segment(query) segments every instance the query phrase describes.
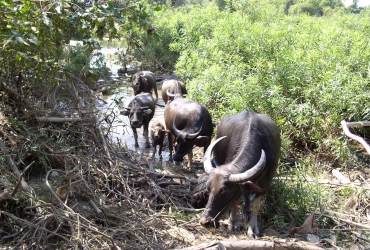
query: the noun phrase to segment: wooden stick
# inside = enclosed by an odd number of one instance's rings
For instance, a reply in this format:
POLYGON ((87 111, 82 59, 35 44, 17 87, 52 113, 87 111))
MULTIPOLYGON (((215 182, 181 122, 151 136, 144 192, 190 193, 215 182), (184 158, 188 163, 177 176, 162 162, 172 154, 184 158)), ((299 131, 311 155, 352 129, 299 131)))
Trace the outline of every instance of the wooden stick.
MULTIPOLYGON (((10 166, 15 175, 19 178, 21 177, 21 174, 18 168, 10 155, 8 150, 3 142, 0 139, 0 146, 3 150, 4 154, 7 159, 10 166)), ((33 193, 33 191, 32 189, 22 177, 21 179, 21 183, 22 187, 26 192, 33 193)))
POLYGON ((95 115, 94 114, 94 119, 100 135, 101 140, 103 144, 103 148, 106 155, 109 160, 110 161, 108 161, 111 166, 111 158, 107 145, 106 141, 104 137, 104 135, 102 131, 101 127, 99 123, 98 117, 95 115))
MULTIPOLYGON (((366 229, 370 230, 370 225, 367 225, 359 223, 344 219, 340 218, 336 218, 326 214, 322 214, 322 216, 324 216, 330 218, 334 220, 338 220, 346 223, 352 225, 360 227, 366 229)), ((353 230, 355 230, 354 228, 353 230)))
POLYGON ((360 137, 350 132, 349 127, 368 126, 370 126, 370 122, 347 122, 344 120, 342 120, 341 123, 344 133, 349 137, 357 141, 362 144, 365 148, 368 154, 370 154, 370 147, 363 138, 360 137))
POLYGON ((181 250, 202 250, 200 249, 209 250, 216 250, 220 249, 233 250, 280 250, 323 250, 323 248, 311 244, 307 242, 274 242, 258 240, 241 240, 239 241, 215 241, 211 242, 203 243, 199 245, 185 248, 181 248, 181 250))
POLYGON ((19 177, 18 183, 17 184, 13 190, 13 193, 12 191, 11 196, 14 196, 17 192, 19 188, 19 187, 21 184, 23 177, 23 176, 26 172, 35 162, 34 160, 33 162, 26 167, 19 177))
POLYGON ((59 123, 76 122, 94 122, 94 118, 81 118, 59 117, 36 117, 36 121, 41 122, 48 122, 59 123))

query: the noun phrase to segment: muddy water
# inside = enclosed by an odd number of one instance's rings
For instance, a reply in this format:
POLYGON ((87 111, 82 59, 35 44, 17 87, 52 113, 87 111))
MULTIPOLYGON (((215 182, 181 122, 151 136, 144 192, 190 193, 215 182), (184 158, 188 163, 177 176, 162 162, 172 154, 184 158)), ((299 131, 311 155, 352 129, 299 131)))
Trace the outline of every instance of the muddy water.
MULTIPOLYGON (((143 136, 143 128, 137 129, 139 146, 137 149, 135 146, 135 141, 128 117, 120 114, 120 112, 127 103, 134 97, 133 90, 130 85, 132 81, 125 77, 119 76, 118 77, 117 70, 123 67, 116 63, 117 59, 116 52, 119 52, 119 49, 111 48, 104 48, 97 51, 103 55, 107 66, 111 69, 111 79, 116 82, 119 87, 113 90, 113 92, 108 95, 103 95, 101 98, 107 103, 101 101, 97 102, 96 107, 100 111, 100 120, 103 120, 106 116, 110 122, 102 125, 109 127, 112 137, 109 139, 115 142, 119 142, 127 147, 126 148, 135 152, 143 156, 152 157, 153 148, 145 148, 145 140, 143 136)), ((161 121, 164 125, 164 103, 161 96, 161 83, 157 83, 159 98, 155 109, 154 116, 149 125, 149 130, 152 123, 156 121, 161 121)), ((155 156, 155 160, 168 161, 169 157, 168 143, 164 147, 162 153, 162 160, 158 154, 158 148, 155 156)))
MULTIPOLYGON (((102 118, 108 115, 111 122, 111 126, 110 131, 112 132, 112 136, 111 140, 114 142, 119 142, 124 145, 126 145, 127 149, 134 151, 144 156, 152 157, 153 148, 145 148, 145 140, 143 134, 143 128, 137 129, 139 146, 137 149, 135 146, 135 142, 132 130, 130 126, 129 120, 127 116, 121 115, 120 112, 123 108, 134 96, 132 88, 127 86, 118 88, 114 94, 107 96, 103 96, 102 99, 107 103, 105 104, 100 101, 97 105, 97 109, 100 110, 103 115, 102 118)), ((155 110, 153 118, 149 125, 149 130, 152 123, 156 121, 161 121, 164 125, 164 103, 161 97, 159 89, 159 98, 155 110)), ((168 145, 165 146, 162 152, 162 158, 161 160, 158 154, 158 148, 155 157, 156 160, 160 160, 169 161, 169 154, 168 145)))
MULTIPOLYGON (((116 53, 120 51, 119 49, 111 49, 104 48, 98 51, 105 57, 106 62, 106 66, 110 68, 112 73, 111 78, 120 87, 116 88, 110 95, 100 97, 107 103, 100 102, 102 101, 97 102, 96 107, 100 112, 99 117, 102 121, 106 116, 110 122, 102 125, 108 126, 112 136, 108 138, 114 142, 119 142, 129 150, 136 152, 139 155, 144 158, 152 157, 153 152, 153 148, 145 148, 145 140, 143 136, 143 128, 137 129, 139 146, 137 149, 135 146, 135 142, 132 130, 127 116, 120 115, 120 112, 127 103, 134 97, 133 90, 131 87, 131 81, 125 77, 119 76, 118 77, 117 70, 123 67, 118 64, 116 53)), ((162 84, 157 82, 159 99, 158 100, 155 111, 154 116, 149 125, 149 130, 153 122, 158 121, 162 122, 164 125, 164 103, 161 94, 161 90, 162 84)), ((202 166, 201 162, 203 157, 203 149, 196 147, 193 150, 194 155, 193 160, 193 164, 197 166, 198 171, 202 171, 202 166)), ((166 138, 162 153, 162 158, 158 154, 158 148, 153 160, 158 162, 169 161, 169 155, 168 142, 166 138)), ((187 165, 187 157, 185 157, 184 161, 181 165, 187 165)), ((129 64, 128 67, 132 67, 129 64)))

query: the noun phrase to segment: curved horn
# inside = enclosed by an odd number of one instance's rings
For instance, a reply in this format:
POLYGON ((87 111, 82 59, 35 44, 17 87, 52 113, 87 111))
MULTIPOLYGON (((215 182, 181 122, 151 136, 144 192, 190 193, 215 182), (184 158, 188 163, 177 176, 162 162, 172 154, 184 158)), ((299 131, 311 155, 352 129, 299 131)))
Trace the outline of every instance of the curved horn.
POLYGON ((228 179, 229 182, 234 183, 240 183, 245 182, 249 180, 259 173, 264 169, 266 162, 266 156, 264 151, 262 148, 261 152, 261 156, 259 160, 256 165, 249 169, 243 173, 237 174, 231 174, 228 179))
POLYGON ((189 139, 193 139, 199 135, 202 129, 202 125, 201 128, 195 133, 191 134, 187 134, 187 138, 189 139))
POLYGON ((177 95, 175 94, 170 93, 168 89, 166 91, 167 96, 171 97, 175 97, 177 95))
POLYGON ((182 132, 180 131, 176 128, 175 122, 176 124, 176 118, 175 116, 172 127, 175 137, 177 137, 178 134, 182 132))
POLYGON ((210 144, 210 146, 209 146, 204 154, 203 161, 204 169, 207 174, 209 174, 215 169, 212 165, 211 160, 211 154, 214 146, 221 140, 227 137, 225 136, 219 138, 210 144))

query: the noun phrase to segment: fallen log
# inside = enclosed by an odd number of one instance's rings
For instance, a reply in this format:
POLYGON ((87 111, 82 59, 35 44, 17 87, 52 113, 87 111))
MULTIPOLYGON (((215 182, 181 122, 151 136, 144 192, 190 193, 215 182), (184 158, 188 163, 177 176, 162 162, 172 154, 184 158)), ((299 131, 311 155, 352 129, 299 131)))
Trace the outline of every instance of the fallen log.
MULTIPOLYGON (((224 249, 229 250, 272 250, 270 249, 277 250, 321 250, 325 249, 315 245, 313 245, 307 242, 276 242, 257 240, 241 240, 239 241, 215 241, 211 242, 203 243, 199 245, 185 248, 181 248, 181 250, 218 250, 224 249)), ((173 250, 180 250, 179 248, 173 250)))

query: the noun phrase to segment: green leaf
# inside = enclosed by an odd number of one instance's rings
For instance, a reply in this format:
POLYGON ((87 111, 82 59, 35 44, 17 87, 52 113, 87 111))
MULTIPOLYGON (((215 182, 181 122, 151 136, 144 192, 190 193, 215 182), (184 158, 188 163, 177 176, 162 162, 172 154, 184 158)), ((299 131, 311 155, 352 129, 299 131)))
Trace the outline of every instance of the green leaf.
POLYGON ((57 2, 55 9, 58 14, 59 14, 63 13, 61 11, 61 5, 58 3, 57 2))
POLYGON ((43 13, 43 21, 45 25, 50 26, 51 24, 51 20, 47 17, 46 13, 43 13))
POLYGON ((31 34, 30 33, 30 38, 27 40, 29 41, 36 45, 40 44, 39 43, 38 39, 35 35, 31 34))
POLYGON ((158 6, 153 9, 156 11, 161 11, 162 9, 162 7, 160 6, 158 6))
POLYGON ((18 36, 15 38, 15 39, 17 43, 20 43, 25 45, 29 45, 22 37, 18 36))
POLYGON ((146 12, 144 11, 138 16, 143 19, 149 17, 149 14, 146 12))

